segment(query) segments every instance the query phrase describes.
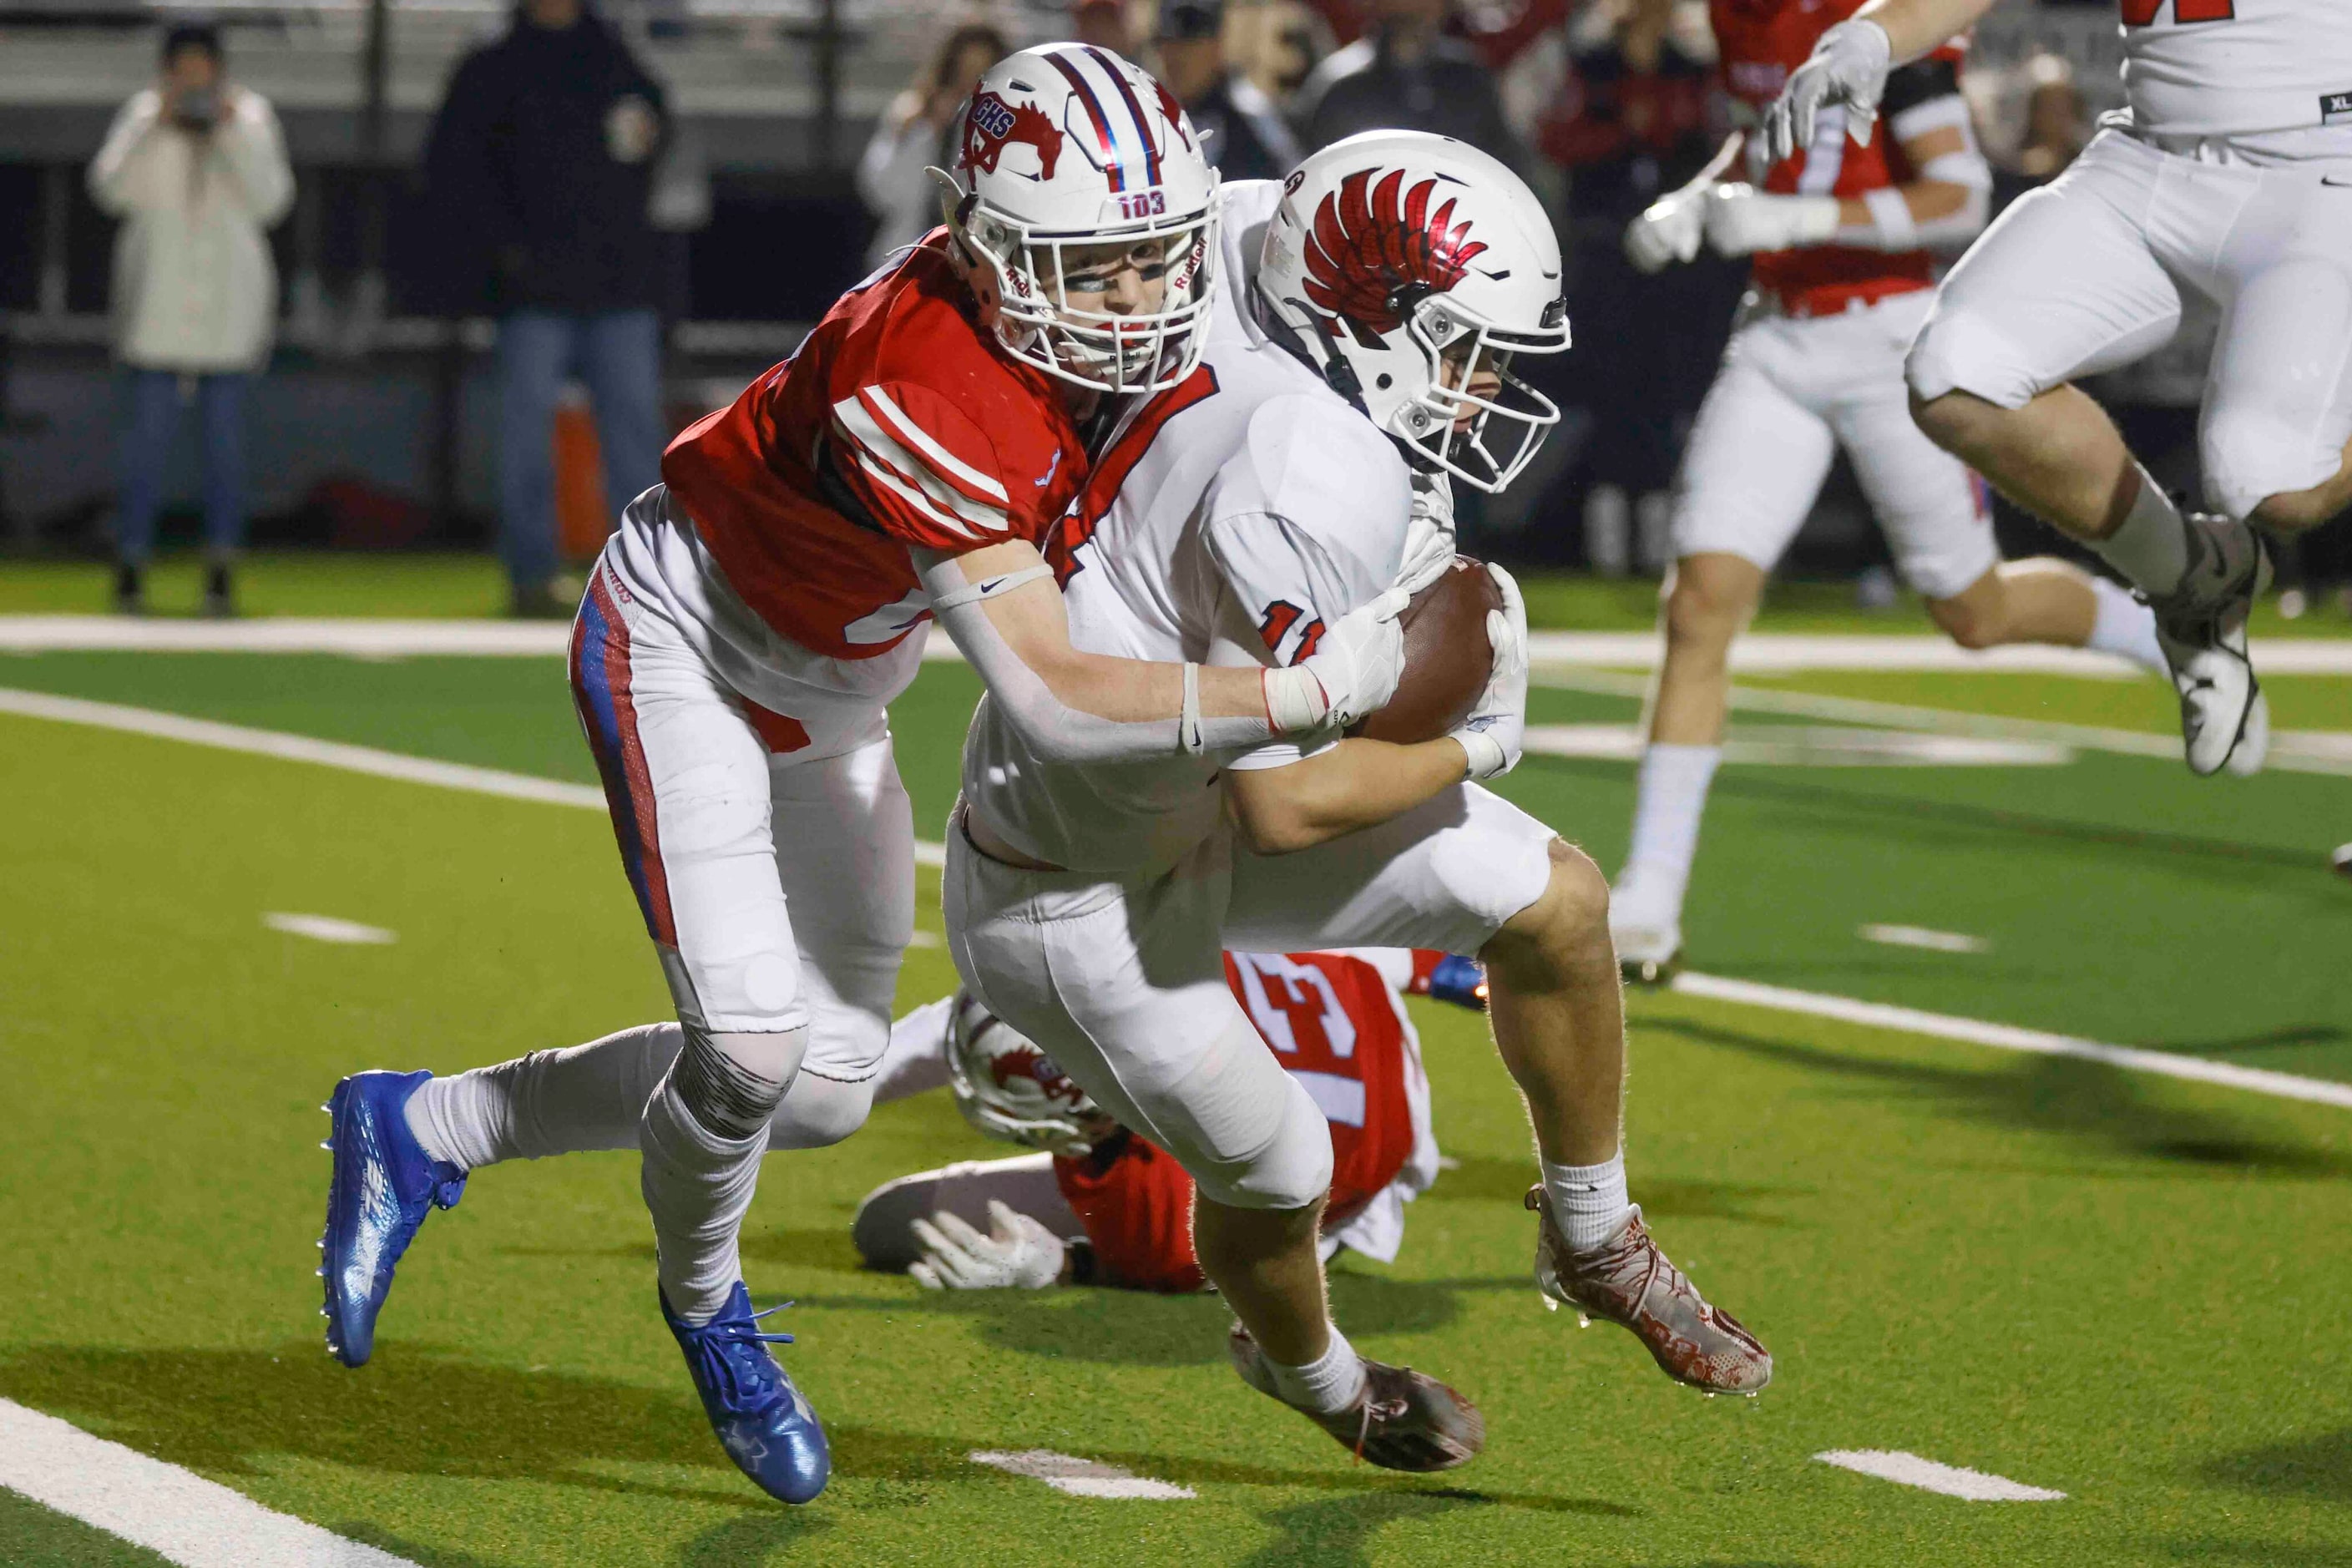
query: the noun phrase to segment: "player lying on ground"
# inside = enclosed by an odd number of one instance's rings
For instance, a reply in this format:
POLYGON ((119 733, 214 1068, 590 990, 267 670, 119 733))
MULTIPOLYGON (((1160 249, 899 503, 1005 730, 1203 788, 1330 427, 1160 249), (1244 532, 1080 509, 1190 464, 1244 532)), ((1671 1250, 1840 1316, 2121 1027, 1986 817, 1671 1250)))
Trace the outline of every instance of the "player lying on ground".
MULTIPOLYGON (((2084 153, 2053 183, 2018 200, 1953 268, 1909 353, 1906 374, 1920 426, 2016 500, 2093 548, 2149 596, 2181 700, 2189 765, 2201 775, 2266 746, 2267 718, 2246 650, 2246 615, 2270 577, 2266 552, 2249 523, 2284 532, 2313 528, 2352 504, 2352 35, 2341 0, 2120 0, 2126 109, 2110 114, 2084 153), (2206 383, 2199 437, 2206 500, 2221 515, 2182 514, 2130 454, 2112 420, 2074 381, 2138 360, 2173 338, 2191 292, 2221 309, 2221 331, 2206 383)), ((1828 32, 1789 81, 1765 127, 1774 155, 1817 143, 1842 119, 1856 140, 1868 135, 1895 65, 1921 58, 1989 12, 1996 0, 1877 0, 1828 32)))
MULTIPOLYGON (((1842 113, 1823 114, 1809 144, 1776 163, 1757 134, 1744 137, 1746 181, 1722 184, 1714 169, 1651 206, 1627 229, 1626 250, 1644 271, 1693 258, 1702 242, 1724 256, 1753 255, 1752 286, 1682 458, 1672 522, 1676 560, 1663 609, 1666 649, 1640 772, 1631 853, 1612 893, 1612 933, 1629 978, 1666 979, 1679 963, 1682 908, 1727 710, 1729 647, 1759 604, 1766 580, 1809 513, 1839 449, 1846 452, 1906 578, 1926 599, 1930 617, 1963 647, 2035 642, 2102 648, 2165 674, 2152 613, 2123 589, 2053 557, 2002 563, 1981 489, 1964 464, 1932 443, 1910 417, 1902 361, 1932 301, 1938 254, 1958 253, 1983 226, 1991 181, 1956 78, 1960 50, 1946 47, 1892 74, 1884 100, 1887 134, 1850 146, 1842 113)), ((1829 25, 1860 0, 1715 0, 1710 12, 1727 88, 1752 119, 1829 25)))
MULTIPOLYGON (((991 709, 1045 755, 1114 762, 1248 744, 1376 708, 1393 687, 1400 647, 1391 602, 1338 627, 1304 668, 1266 672, 1145 664, 1076 648, 1035 542, 1087 481, 1089 445, 1139 395, 1182 383, 1199 359, 1203 316, 1216 294, 1215 184, 1174 101, 1148 76, 1104 51, 1071 45, 1024 51, 994 67, 972 99, 942 228, 842 299, 790 359, 671 444, 660 485, 633 500, 593 574, 571 648, 573 697, 604 778, 622 858, 671 990, 686 1045, 658 1086, 614 1107, 547 1100, 604 1129, 614 1116, 632 1123, 657 1245, 659 1298, 720 1441, 755 1482, 790 1502, 815 1495, 828 1473, 823 1430, 767 1350, 743 1286, 736 1237, 765 1152, 836 1142, 865 1121, 913 916, 913 832, 884 711, 919 668, 926 621, 939 617, 992 692, 991 709)), ((535 1074, 574 1071, 563 1053, 541 1053, 463 1078, 363 1073, 336 1089, 325 1268, 329 1348, 352 1366, 365 1362, 393 1268, 430 1205, 454 1204, 470 1169, 541 1148, 582 1146, 580 1133, 517 1112, 535 1074)))
MULTIPOLYGON (((866 1195, 852 1232, 869 1267, 908 1270, 931 1289, 1041 1288, 1066 1282, 1156 1291, 1196 1291, 1204 1282, 1192 1243, 1193 1183, 1171 1155, 1108 1116, 1038 1047, 961 992, 912 1012, 895 1025, 876 1097, 878 1103, 947 1086, 967 1121, 982 1134, 1044 1152, 1024 1157, 959 1163, 899 1178, 866 1195)), ((1392 1262, 1402 1237, 1403 1206, 1433 1183, 1439 1169, 1418 1038, 1401 998, 1418 994, 1483 1010, 1486 983, 1475 962, 1442 953, 1377 949, 1343 952, 1225 955, 1226 984, 1285 1070, 1304 1087, 1329 1122, 1334 1170, 1319 1244, 1326 1262, 1341 1248, 1392 1262)))
MULTIPOLYGON (((1664 1259, 1628 1199, 1620 1139, 1624 1027, 1602 876, 1546 826, 1476 784, 1517 762, 1526 692, 1525 617, 1507 574, 1494 574, 1504 607, 1486 616, 1493 663, 1469 718, 1450 733, 1398 745, 1338 733, 1110 768, 1044 757, 985 700, 970 728, 942 891, 951 954, 972 996, 1044 1050, 1114 1119, 1176 1156, 1196 1183, 1195 1243, 1201 1266, 1239 1318, 1230 1347, 1239 1374, 1383 1467, 1437 1470, 1467 1461, 1484 1443, 1478 1412, 1434 1377, 1363 1361, 1328 1318, 1316 1240, 1334 1158, 1328 1125, 1309 1092, 1276 1063, 1225 983, 1223 953, 1383 945, 1478 954, 1489 977, 1496 1044, 1528 1100, 1539 1152, 1537 1280, 1548 1293, 1632 1328, 1669 1374, 1710 1389, 1753 1393, 1770 1374, 1767 1352, 1664 1259)), ((1246 667, 1297 659, 1339 616, 1387 592, 1405 559, 1415 471, 1495 490, 1517 475, 1558 411, 1507 373, 1512 355, 1567 347, 1558 246, 1541 204, 1497 161, 1443 137, 1374 132, 1320 151, 1284 182, 1228 186, 1220 240, 1233 284, 1213 313, 1202 369, 1149 405, 1111 445, 1097 472, 1124 478, 1072 511, 1054 548, 1077 646, 1246 667)))

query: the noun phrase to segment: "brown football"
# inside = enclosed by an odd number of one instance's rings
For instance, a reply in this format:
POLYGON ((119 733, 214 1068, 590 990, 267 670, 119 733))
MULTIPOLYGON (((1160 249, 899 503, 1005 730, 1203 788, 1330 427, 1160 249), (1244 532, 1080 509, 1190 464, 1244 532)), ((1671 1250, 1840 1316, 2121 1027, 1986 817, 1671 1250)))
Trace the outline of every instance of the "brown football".
POLYGON ((1485 625, 1487 612, 1503 608, 1501 594, 1479 560, 1457 554, 1449 571, 1414 595, 1401 618, 1404 639, 1404 671, 1391 701, 1349 730, 1350 734, 1397 743, 1421 742, 1445 736, 1465 721, 1490 677, 1493 652, 1485 625))

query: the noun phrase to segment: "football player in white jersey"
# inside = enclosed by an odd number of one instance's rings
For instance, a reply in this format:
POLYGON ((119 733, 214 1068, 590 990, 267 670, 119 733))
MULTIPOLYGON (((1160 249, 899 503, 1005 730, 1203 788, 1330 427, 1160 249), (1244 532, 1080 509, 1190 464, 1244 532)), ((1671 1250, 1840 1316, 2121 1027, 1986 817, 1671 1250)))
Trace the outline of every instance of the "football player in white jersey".
MULTIPOLYGON (((1624 1027, 1602 874, 1549 827, 1477 784, 1517 762, 1526 692, 1525 626, 1516 585, 1496 573, 1506 608, 1489 615, 1493 679, 1454 735, 1408 746, 1323 734, 1126 766, 1072 765, 1041 756, 986 697, 972 720, 943 888, 950 952, 971 995, 1047 1053, 1117 1121, 1176 1155, 1196 1183, 1196 1254, 1239 1320, 1229 1348, 1241 1376, 1383 1467, 1440 1470, 1467 1461, 1483 1444, 1483 1421, 1467 1401, 1428 1375, 1364 1361, 1328 1319, 1317 1250, 1317 1222, 1332 1177, 1332 1139, 1312 1099, 1267 1051, 1226 984, 1222 952, 1396 945, 1478 955, 1486 963, 1498 1048, 1527 1096, 1539 1152, 1537 1281, 1550 1296, 1632 1328, 1670 1375, 1707 1389, 1752 1394, 1770 1376, 1769 1354, 1663 1258, 1629 1200, 1620 1141, 1624 1027)), ((1221 240, 1233 287, 1214 315, 1202 369, 1143 408, 1115 437, 1047 555, 1062 577, 1074 642, 1091 650, 1241 667, 1286 664, 1315 647, 1333 618, 1386 591, 1408 557, 1415 476, 1498 489, 1522 468, 1558 411, 1509 374, 1510 356, 1567 347, 1558 246, 1542 206, 1507 168, 1462 143, 1420 133, 1371 132, 1323 149, 1283 183, 1228 186, 1221 240)))
MULTIPOLYGON (((2019 502, 2091 546, 2148 595, 2180 696, 2188 763, 2200 775, 2266 745, 2267 717, 2247 655, 2245 616, 2269 579, 2266 553, 2250 523, 2285 533, 2315 527, 2352 503, 2352 23, 2342 0, 2119 0, 2127 101, 2058 181, 2017 201, 1955 267, 1911 350, 1906 371, 1920 426, 2019 502), (2184 290, 2218 305, 2222 326, 2205 388, 2200 441, 2206 498, 2221 515, 2181 514, 2130 454, 2111 420, 2072 381, 2129 363, 2168 342, 2179 325, 2184 290)), ((1811 142, 1817 113, 1841 106, 1856 138, 1866 136, 1891 65, 1917 58, 1973 24, 1996 0, 1877 0, 1824 35, 1767 118, 1774 154, 1811 142)))

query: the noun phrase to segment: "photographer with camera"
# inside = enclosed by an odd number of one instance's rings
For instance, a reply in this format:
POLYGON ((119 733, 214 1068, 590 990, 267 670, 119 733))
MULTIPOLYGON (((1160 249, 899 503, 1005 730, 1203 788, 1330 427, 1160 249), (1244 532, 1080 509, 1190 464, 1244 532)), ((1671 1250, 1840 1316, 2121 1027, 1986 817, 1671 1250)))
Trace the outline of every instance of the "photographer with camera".
POLYGON ((260 95, 226 81, 220 35, 209 25, 184 24, 165 33, 158 83, 134 95, 119 112, 87 178, 96 205, 122 222, 115 246, 112 288, 117 353, 129 373, 128 416, 122 437, 115 607, 133 615, 144 609, 144 570, 152 548, 161 484, 181 405, 199 408, 207 562, 203 607, 213 616, 232 614, 230 570, 245 531, 242 405, 247 379, 267 363, 277 309, 277 279, 265 233, 290 206, 294 184, 275 113, 260 95))

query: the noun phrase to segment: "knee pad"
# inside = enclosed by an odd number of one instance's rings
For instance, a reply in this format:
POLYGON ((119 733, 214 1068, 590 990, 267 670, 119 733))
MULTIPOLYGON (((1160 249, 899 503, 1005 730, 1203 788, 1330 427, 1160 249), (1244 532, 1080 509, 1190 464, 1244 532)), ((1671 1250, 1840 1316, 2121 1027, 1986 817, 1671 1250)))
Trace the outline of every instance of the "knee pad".
POLYGON ((1225 1036, 1176 1087, 1174 1114, 1157 1107, 1154 1120, 1203 1195, 1228 1207, 1272 1210, 1305 1207, 1328 1194, 1334 1158, 1328 1122, 1303 1087, 1274 1062, 1262 1041, 1252 1032, 1225 1036))
POLYGON ((806 1149, 828 1146, 846 1139, 865 1123, 871 1108, 876 1080, 846 1082, 803 1071, 776 1105, 769 1120, 771 1149, 806 1149))
POLYGON ((709 1131, 732 1140, 748 1139, 767 1124, 796 1079, 809 1038, 806 1027, 767 1033, 715 1033, 690 1025, 683 1029, 683 1045, 670 1072, 673 1087, 685 1109, 709 1131))

